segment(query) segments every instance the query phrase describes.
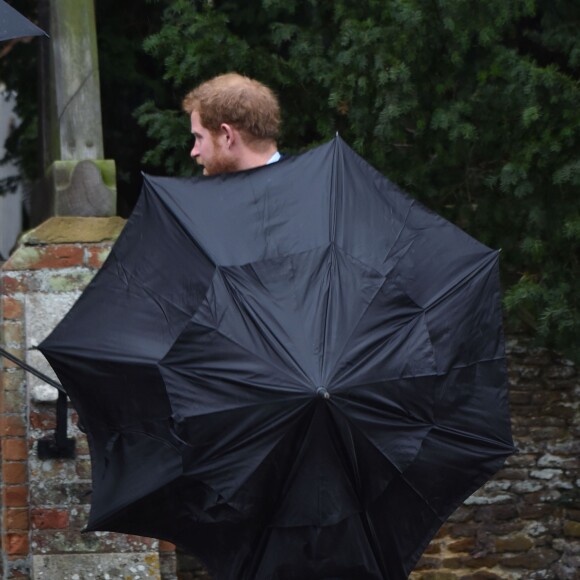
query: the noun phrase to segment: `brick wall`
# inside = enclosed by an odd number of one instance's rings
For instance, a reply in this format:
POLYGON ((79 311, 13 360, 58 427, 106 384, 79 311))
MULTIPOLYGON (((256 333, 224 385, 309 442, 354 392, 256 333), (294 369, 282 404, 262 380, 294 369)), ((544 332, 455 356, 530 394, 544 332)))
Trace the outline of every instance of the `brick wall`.
MULTIPOLYGON (((513 430, 519 453, 510 458, 502 471, 456 511, 430 545, 412 576, 413 580, 446 580, 541 579, 574 580, 580 577, 580 421, 579 410, 580 378, 575 365, 544 349, 533 348, 523 337, 512 337, 507 341, 513 430)), ((61 570, 82 567, 111 570, 110 578, 175 578, 173 546, 141 538, 110 534, 79 534, 87 516, 90 473, 88 452, 83 435, 75 428, 75 413, 69 409, 69 430, 78 443, 76 460, 39 460, 36 451, 37 440, 52 434, 55 422, 54 393, 5 359, 0 377, 0 443, 1 541, 0 578, 38 578, 66 580, 61 570)), ((0 307, 0 341, 13 353, 49 373, 42 355, 26 349, 38 343, 65 313, 104 260, 122 224, 117 222, 113 232, 88 235, 88 222, 78 218, 68 224, 54 223, 52 231, 32 233, 3 267, 1 274, 0 307)), ((208 578, 195 560, 182 554, 179 559, 179 579, 184 580, 208 578)))
MULTIPOLYGON (((55 390, 3 358, 0 379, 0 481, 2 554, 1 560, 1 579, 26 578, 53 580, 68 580, 90 578, 108 578, 169 580, 175 578, 175 558, 173 546, 152 539, 119 534, 99 533, 80 534, 88 516, 91 482, 89 453, 86 439, 76 426, 77 418, 73 408, 68 409, 68 436, 76 439, 76 457, 72 459, 39 459, 38 440, 53 436, 56 422, 55 390)), ((64 315, 103 262, 124 223, 120 218, 53 218, 29 234, 0 271, 0 343, 10 352, 47 374, 54 376, 41 354, 31 349, 43 339, 64 315)))

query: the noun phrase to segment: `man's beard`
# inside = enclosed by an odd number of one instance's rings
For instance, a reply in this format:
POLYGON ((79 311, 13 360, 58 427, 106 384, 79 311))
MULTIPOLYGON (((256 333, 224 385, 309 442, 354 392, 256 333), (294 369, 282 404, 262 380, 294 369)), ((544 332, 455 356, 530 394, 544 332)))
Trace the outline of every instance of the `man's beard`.
POLYGON ((216 175, 222 173, 231 173, 239 170, 237 160, 227 155, 227 154, 218 144, 216 139, 214 139, 214 155, 210 162, 205 161, 203 174, 207 176, 216 175))

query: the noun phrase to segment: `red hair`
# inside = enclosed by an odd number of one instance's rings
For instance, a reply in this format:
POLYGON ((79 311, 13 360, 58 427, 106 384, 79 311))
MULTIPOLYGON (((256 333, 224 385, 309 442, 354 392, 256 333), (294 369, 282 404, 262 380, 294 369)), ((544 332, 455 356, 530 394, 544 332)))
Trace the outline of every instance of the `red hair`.
POLYGON ((183 101, 183 109, 189 114, 197 110, 203 126, 214 133, 218 131, 222 123, 226 123, 238 130, 249 144, 255 144, 261 141, 275 142, 279 134, 280 120, 280 108, 278 100, 273 91, 263 84, 253 79, 234 73, 226 73, 203 83, 186 95, 183 101))

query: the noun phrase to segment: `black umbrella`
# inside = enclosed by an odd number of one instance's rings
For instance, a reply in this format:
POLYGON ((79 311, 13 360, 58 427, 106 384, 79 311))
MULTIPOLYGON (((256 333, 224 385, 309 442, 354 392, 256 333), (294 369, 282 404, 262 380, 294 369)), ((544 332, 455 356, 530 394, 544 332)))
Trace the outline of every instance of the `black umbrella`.
POLYGON ((402 193, 338 139, 308 152, 256 170, 207 178, 179 179, 146 176, 142 196, 105 265, 64 320, 40 347, 60 378, 88 432, 93 468, 93 498, 88 530, 107 530, 165 538, 200 556, 218 579, 405 579, 434 534, 456 507, 496 472, 513 449, 510 431, 497 254, 402 193))
POLYGON ((32 36, 47 35, 44 31, 31 22, 3 0, 0 0, 0 41, 21 37, 32 36))

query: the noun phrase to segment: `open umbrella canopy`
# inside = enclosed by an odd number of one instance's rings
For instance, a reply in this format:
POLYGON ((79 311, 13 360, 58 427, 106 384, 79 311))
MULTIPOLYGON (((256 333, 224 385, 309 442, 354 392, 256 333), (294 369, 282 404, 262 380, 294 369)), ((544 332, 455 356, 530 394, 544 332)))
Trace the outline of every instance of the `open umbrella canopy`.
POLYGON ((218 580, 406 579, 433 535, 458 505, 495 473, 514 450, 510 431, 497 254, 401 192, 338 138, 316 149, 255 170, 206 178, 177 179, 146 176, 141 198, 106 263, 66 317, 40 347, 64 385, 88 433, 93 469, 93 498, 88 530, 107 530, 165 538, 200 556, 218 580))
POLYGON ((0 0, 0 41, 7 40, 20 37, 46 35, 45 32, 19 13, 19 12, 5 2, 5 0, 0 0))

